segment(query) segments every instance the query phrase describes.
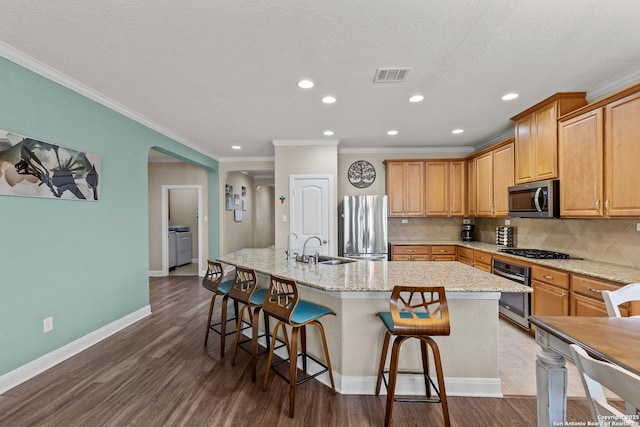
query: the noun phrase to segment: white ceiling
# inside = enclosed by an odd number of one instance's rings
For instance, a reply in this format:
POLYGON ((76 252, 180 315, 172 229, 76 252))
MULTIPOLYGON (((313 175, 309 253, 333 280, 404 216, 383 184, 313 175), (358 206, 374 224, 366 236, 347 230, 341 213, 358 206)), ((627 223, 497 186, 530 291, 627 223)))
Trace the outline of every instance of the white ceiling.
POLYGON ((1 54, 37 69, 51 67, 64 81, 115 108, 172 137, 218 159, 273 156, 272 139, 327 139, 321 132, 331 128, 341 150, 399 148, 451 150, 482 146, 513 129, 509 118, 558 91, 587 91, 590 98, 620 83, 640 78, 640 0, 466 0, 276 0, 261 2, 202 0, 96 0, 16 1, 0 0, 2 15, 0 28, 1 54), (405 82, 376 84, 372 82, 377 67, 412 67, 405 82), (304 91, 295 85, 301 78, 312 78, 316 87, 304 91), (521 97, 508 103, 500 100, 503 93, 517 91, 521 97), (423 102, 411 105, 406 99, 415 92, 426 96, 423 102), (329 93, 337 98, 336 104, 324 105, 320 99, 329 93), (392 138, 385 133, 392 127, 400 132, 392 138), (464 128, 464 134, 452 135, 453 128, 464 128), (239 152, 230 148, 235 144, 243 146, 239 152))

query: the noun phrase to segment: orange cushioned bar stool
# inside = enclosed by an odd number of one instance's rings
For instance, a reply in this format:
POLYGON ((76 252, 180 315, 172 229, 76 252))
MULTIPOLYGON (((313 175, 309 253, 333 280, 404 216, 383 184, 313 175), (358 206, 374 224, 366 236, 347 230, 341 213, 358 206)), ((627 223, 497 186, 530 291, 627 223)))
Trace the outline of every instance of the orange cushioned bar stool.
POLYGON ((449 427, 450 422, 440 356, 438 346, 431 336, 450 334, 450 326, 448 308, 444 287, 426 287, 394 286, 390 300, 390 312, 383 312, 377 313, 386 328, 381 354, 375 395, 379 395, 382 379, 387 387, 387 400, 385 416, 385 426, 390 426, 394 402, 418 402, 441 403, 445 424, 449 427), (427 399, 395 399, 395 391, 398 374, 422 374, 424 377, 427 399), (420 342, 423 368, 423 372, 407 371, 399 371, 398 366, 401 344, 411 338, 417 338, 420 342), (436 370, 438 386, 435 385, 429 375, 429 365, 427 345, 431 348, 436 370), (388 371, 384 370, 389 343, 392 334, 396 337, 393 343, 390 367, 388 371), (437 398, 432 397, 431 386, 436 391, 437 398), (388 372, 389 378, 388 384, 385 376, 388 372))
POLYGON ((235 280, 232 279, 224 280, 224 270, 221 263, 208 260, 208 267, 207 272, 202 281, 202 286, 214 293, 211 298, 204 344, 206 347, 208 340, 209 332, 213 331, 221 336, 221 340, 220 357, 223 358, 225 349, 225 337, 234 333, 236 331, 226 332, 226 322, 233 321, 238 317, 238 307, 236 302, 234 307, 236 316, 231 319, 227 319, 227 309, 228 293, 235 280), (221 319, 225 319, 213 324, 211 323, 215 300, 218 296, 222 296, 221 319), (219 329, 215 328, 219 325, 219 329))
POLYGON ((272 338, 262 390, 267 391, 268 382, 271 368, 283 363, 289 363, 289 378, 274 368, 274 372, 288 382, 290 394, 289 417, 293 418, 294 414, 296 386, 312 379, 328 371, 331 384, 331 394, 335 395, 335 388, 331 365, 323 325, 317 320, 326 315, 335 315, 332 309, 299 299, 298 290, 295 281, 283 278, 272 276, 270 282, 268 293, 263 306, 264 312, 278 320, 272 334, 272 338), (322 341, 326 363, 326 365, 307 353, 306 344, 306 325, 313 325, 318 328, 322 341), (281 326, 285 344, 289 352, 288 359, 272 364, 274 349, 276 342, 278 330, 281 326), (307 372, 307 357, 321 366, 321 370, 297 380, 297 358, 302 355, 303 372, 307 372), (291 340, 289 341, 285 324, 291 328, 291 340), (297 353, 298 339, 300 335, 301 353, 297 353))
POLYGON ((263 305, 268 289, 264 288, 259 288, 255 271, 248 269, 237 267, 235 280, 229 292, 229 297, 242 304, 238 315, 231 364, 234 365, 238 346, 244 350, 242 343, 251 342, 251 378, 252 382, 256 382, 256 369, 258 350, 258 338, 266 336, 266 349, 269 350, 269 316, 264 312, 265 329, 265 333, 260 336, 258 331, 259 321, 259 315, 263 305), (252 328, 251 339, 239 340, 243 330, 252 328), (249 317, 249 326, 244 326, 243 315, 246 309, 249 317))

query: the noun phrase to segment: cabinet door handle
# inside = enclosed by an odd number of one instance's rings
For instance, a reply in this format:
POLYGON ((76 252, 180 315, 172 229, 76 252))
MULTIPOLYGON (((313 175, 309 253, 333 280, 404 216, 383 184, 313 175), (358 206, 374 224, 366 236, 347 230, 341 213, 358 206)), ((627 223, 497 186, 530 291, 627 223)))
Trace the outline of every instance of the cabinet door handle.
POLYGON ((605 210, 606 214, 609 214, 609 199, 606 199, 605 204, 605 210))
POLYGON ((553 280, 554 278, 553 276, 545 275, 543 275, 544 278, 549 280, 553 280))
POLYGON ((600 205, 600 199, 598 199, 600 198, 596 199, 595 204, 595 208, 596 212, 600 213, 599 209, 600 205))
POLYGON ((588 290, 595 293, 601 293, 604 291, 602 290, 598 290, 591 287, 588 287, 588 290))
POLYGON ((415 249, 407 249, 407 252, 415 252, 415 249))
POLYGON ((567 296, 566 295, 566 293, 565 292, 561 292, 560 296, 563 297, 567 296))
POLYGON ((440 249, 439 252, 446 252, 448 251, 444 249, 440 249))

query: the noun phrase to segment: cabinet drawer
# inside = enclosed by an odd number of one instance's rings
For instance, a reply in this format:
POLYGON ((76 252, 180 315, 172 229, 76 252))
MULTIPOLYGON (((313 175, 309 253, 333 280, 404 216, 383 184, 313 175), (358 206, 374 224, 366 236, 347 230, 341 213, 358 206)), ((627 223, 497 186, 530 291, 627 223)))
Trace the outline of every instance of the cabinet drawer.
POLYGON ((565 272, 538 266, 533 266, 531 270, 531 276, 533 280, 536 280, 550 284, 566 289, 569 289, 569 274, 565 272))
POLYGON ((395 255, 429 255, 430 253, 429 246, 425 245, 392 245, 392 253, 395 255))
POLYGON ((430 261, 430 256, 428 255, 394 255, 396 254, 392 255, 392 261, 430 261))
POLYGON ((467 258, 472 260, 474 256, 474 250, 472 249, 462 247, 458 247, 458 257, 463 258, 467 258))
MULTIPOLYGON (((484 252, 474 251, 474 261, 477 263, 485 264, 489 266, 489 268, 491 268, 492 256, 488 253, 484 252)), ((476 267, 478 267, 477 264, 476 267)))
POLYGON ((454 255, 448 255, 444 254, 442 255, 438 254, 434 254, 432 255, 431 256, 431 260, 434 261, 456 261, 456 256, 454 255))
POLYGON ((573 293, 581 294, 597 300, 603 302, 602 291, 606 290, 613 291, 619 289, 620 285, 604 282, 600 280, 576 275, 571 275, 571 289, 573 293))
POLYGON ((435 256, 436 255, 455 255, 456 253, 456 247, 453 245, 433 245, 431 248, 431 254, 435 256))
POLYGON ((474 262, 472 258, 461 256, 459 254, 458 260, 459 262, 472 266, 474 265, 474 262))
POLYGON ((476 262, 474 265, 476 269, 477 268, 490 273, 492 272, 492 268, 491 264, 485 264, 480 262, 476 262))

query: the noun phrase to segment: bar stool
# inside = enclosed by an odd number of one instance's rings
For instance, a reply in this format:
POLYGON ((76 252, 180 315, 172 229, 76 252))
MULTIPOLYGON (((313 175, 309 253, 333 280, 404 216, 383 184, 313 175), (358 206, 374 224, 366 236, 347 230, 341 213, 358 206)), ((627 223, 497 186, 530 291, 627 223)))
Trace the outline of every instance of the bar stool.
POLYGON ((256 369, 258 349, 258 339, 266 335, 266 351, 269 351, 269 316, 264 312, 265 333, 260 335, 258 331, 259 321, 259 315, 263 305, 268 289, 264 288, 258 288, 257 278, 254 270, 237 267, 235 280, 228 293, 229 297, 242 304, 238 315, 231 364, 235 366, 235 362, 238 346, 244 350, 247 350, 241 345, 251 341, 251 349, 249 352, 251 355, 251 381, 256 382, 256 369), (240 342, 240 336, 244 329, 252 328, 251 339, 246 339, 240 342), (247 310, 249 317, 249 326, 244 327, 243 313, 247 310))
POLYGON ((431 336, 450 334, 450 326, 448 308, 444 287, 426 287, 394 286, 390 300, 390 312, 381 312, 377 313, 386 328, 381 354, 375 395, 379 395, 382 379, 387 387, 387 399, 385 415, 385 426, 390 426, 394 402, 418 402, 441 403, 444 418, 445 426, 450 427, 450 421, 447 403, 444 380, 438 346, 431 336), (395 399, 395 391, 398 374, 422 374, 424 377, 427 399, 395 399), (420 342, 423 368, 423 372, 405 371, 399 371, 398 366, 401 344, 411 338, 417 338, 420 342), (431 348, 436 370, 438 387, 429 376, 429 369, 427 345, 431 348), (396 336, 392 348, 392 353, 389 371, 384 370, 389 342, 392 335, 396 336), (431 385, 439 398, 432 398, 431 385), (389 373, 389 384, 383 375, 389 373))
POLYGON ((202 286, 213 292, 211 299, 207 323, 206 333, 204 343, 206 347, 208 340, 210 330, 220 335, 221 339, 220 357, 223 358, 225 349, 225 337, 236 332, 234 331, 226 333, 226 322, 233 321, 238 317, 238 306, 236 301, 234 305, 235 313, 235 317, 231 319, 227 319, 227 309, 228 293, 234 281, 233 279, 223 281, 224 275, 224 270, 221 263, 208 260, 208 265, 207 272, 202 281, 202 286), (213 324, 211 322, 215 300, 218 296, 222 296, 221 321, 213 324), (214 327, 220 326, 219 330, 214 327))
POLYGON ((270 372, 270 368, 289 362, 289 374, 288 378, 274 368, 274 372, 289 383, 289 417, 294 418, 295 396, 296 386, 312 379, 328 371, 331 384, 331 394, 336 395, 330 360, 323 325, 317 320, 326 315, 336 315, 331 309, 303 300, 299 299, 297 284, 292 280, 271 276, 269 290, 263 306, 264 312, 278 320, 273 332, 263 384, 263 391, 267 390, 270 372), (318 328, 322 341, 326 365, 307 353, 306 342, 306 325, 313 325, 318 328), (276 363, 272 364, 274 350, 278 332, 280 326, 289 353, 288 358, 276 363), (307 358, 311 359, 323 368, 316 373, 297 380, 297 358, 302 355, 303 370, 306 374, 307 368, 307 358), (285 325, 291 326, 291 340, 289 341, 285 325), (301 354, 297 353, 298 339, 299 335, 301 343, 301 354))

